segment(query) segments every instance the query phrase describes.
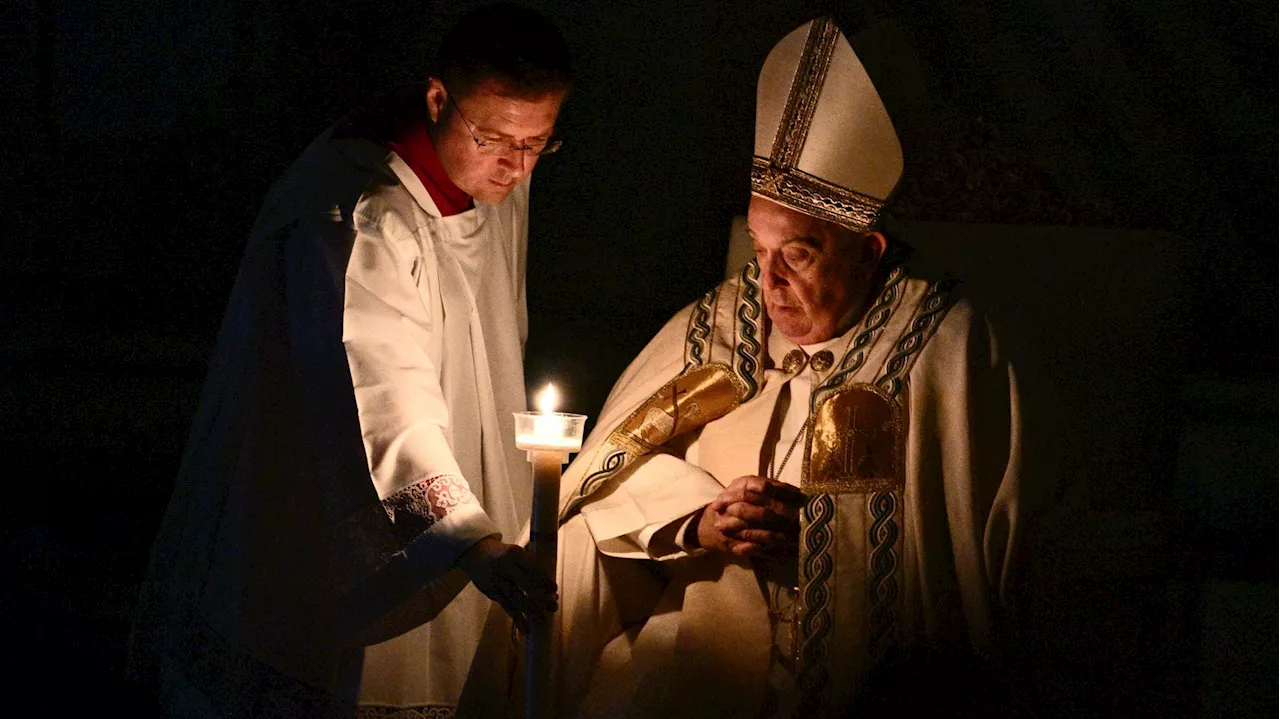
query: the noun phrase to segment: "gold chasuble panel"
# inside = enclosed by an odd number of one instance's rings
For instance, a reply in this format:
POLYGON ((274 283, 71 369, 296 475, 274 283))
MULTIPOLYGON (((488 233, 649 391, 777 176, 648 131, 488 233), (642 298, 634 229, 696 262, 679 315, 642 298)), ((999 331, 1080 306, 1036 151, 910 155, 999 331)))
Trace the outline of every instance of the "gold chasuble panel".
POLYGON ((860 383, 837 389, 822 399, 814 411, 811 437, 806 449, 802 488, 810 498, 801 515, 801 542, 799 576, 799 674, 803 712, 821 713, 827 707, 845 705, 869 670, 888 655, 899 642, 901 593, 897 576, 902 550, 902 516, 905 475, 906 418, 904 404, 880 386, 860 383))
POLYGON ((673 438, 723 416, 737 407, 744 392, 741 382, 727 366, 721 363, 715 363, 691 369, 673 380, 648 399, 610 434, 610 443, 637 457, 647 454, 673 438))
POLYGON ((717 362, 689 369, 666 384, 649 397, 609 434, 606 440, 593 450, 588 472, 562 510, 559 518, 564 521, 576 511, 587 497, 610 478, 639 458, 647 455, 673 438, 700 427, 723 416, 738 407, 748 390, 743 382, 727 364, 717 362))
POLYGON ((877 492, 901 488, 903 480, 904 446, 902 408, 883 390, 873 385, 859 384, 835 391, 822 401, 814 414, 811 438, 806 450, 802 488, 807 494, 826 493, 840 494, 877 492))

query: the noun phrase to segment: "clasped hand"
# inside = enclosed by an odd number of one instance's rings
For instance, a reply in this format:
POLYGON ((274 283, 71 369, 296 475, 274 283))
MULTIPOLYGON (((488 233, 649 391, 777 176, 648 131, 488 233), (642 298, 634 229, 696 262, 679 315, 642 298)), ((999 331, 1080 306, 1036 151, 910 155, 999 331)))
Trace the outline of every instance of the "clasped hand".
POLYGON ((799 527, 799 511, 806 501, 804 493, 792 485, 758 476, 749 475, 740 477, 731 482, 718 497, 706 506, 690 527, 690 533, 696 532, 697 544, 705 549, 729 553, 738 556, 749 556, 758 552, 794 545, 798 541, 799 527))

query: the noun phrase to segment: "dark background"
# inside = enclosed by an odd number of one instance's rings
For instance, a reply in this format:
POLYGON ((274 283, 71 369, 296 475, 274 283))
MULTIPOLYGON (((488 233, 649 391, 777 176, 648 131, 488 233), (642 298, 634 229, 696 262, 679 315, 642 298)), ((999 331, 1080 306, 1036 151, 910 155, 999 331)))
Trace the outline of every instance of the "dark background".
MULTIPOLYGON (((1120 513, 1124 536, 1138 535, 1161 568, 1143 585, 1099 596, 1111 605, 1106 636, 1151 635, 1130 647, 1095 646, 1125 661, 1073 667, 1090 698, 1080 713, 1133 714, 1139 710, 1274 715, 1276 608, 1276 5, 1267 1, 1098 0, 799 2, 655 2, 535 3, 561 27, 578 57, 578 82, 561 120, 566 150, 540 164, 534 179, 528 289, 531 329, 527 367, 531 388, 555 378, 571 410, 595 415, 616 375, 664 320, 721 278, 730 218, 746 211, 756 72, 771 46, 790 30, 821 12, 836 15, 881 88, 906 150, 908 177, 891 207, 904 220, 1164 231, 1178 238, 1177 291, 1161 295, 1180 327, 1158 382, 1171 412, 1160 414, 1153 446, 1157 454, 1136 501, 1125 483, 1100 486, 1101 511, 1120 513), (1225 454, 1244 468, 1199 483, 1189 463, 1225 454), (1157 584, 1167 621, 1134 625, 1157 584)), ((443 29, 474 3, 197 0, 191 2, 14 0, 6 5, 0 39, 4 153, 0 153, 8 255, 0 271, 0 410, 8 494, 0 510, 11 656, 22 658, 18 678, 67 683, 53 701, 79 706, 146 706, 119 678, 131 604, 172 482, 212 342, 249 227, 267 186, 316 133, 383 90, 418 79, 443 29)))

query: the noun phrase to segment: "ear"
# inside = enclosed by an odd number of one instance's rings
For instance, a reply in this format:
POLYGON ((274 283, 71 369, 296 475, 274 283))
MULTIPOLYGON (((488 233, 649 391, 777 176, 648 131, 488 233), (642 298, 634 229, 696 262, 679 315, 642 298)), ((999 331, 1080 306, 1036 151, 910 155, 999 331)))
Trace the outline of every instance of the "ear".
POLYGON ((430 77, 428 81, 428 86, 425 95, 427 109, 430 120, 433 124, 439 123, 444 107, 448 100, 448 93, 442 81, 435 77, 430 77))
POLYGON ((888 238, 879 231, 869 231, 862 234, 859 261, 872 267, 877 266, 888 248, 888 238))

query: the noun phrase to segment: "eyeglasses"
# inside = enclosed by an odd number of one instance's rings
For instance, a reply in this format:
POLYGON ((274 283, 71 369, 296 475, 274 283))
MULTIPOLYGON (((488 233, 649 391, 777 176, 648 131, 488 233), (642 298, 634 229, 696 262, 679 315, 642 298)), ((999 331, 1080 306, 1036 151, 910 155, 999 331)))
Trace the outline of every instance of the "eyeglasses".
POLYGON ((448 99, 467 128, 472 137, 477 149, 480 154, 491 156, 505 156, 515 152, 521 152, 528 156, 544 156, 557 152, 562 146, 562 140, 553 140, 535 145, 515 145, 508 142, 493 140, 484 140, 477 137, 471 122, 467 119, 450 93, 448 99))

